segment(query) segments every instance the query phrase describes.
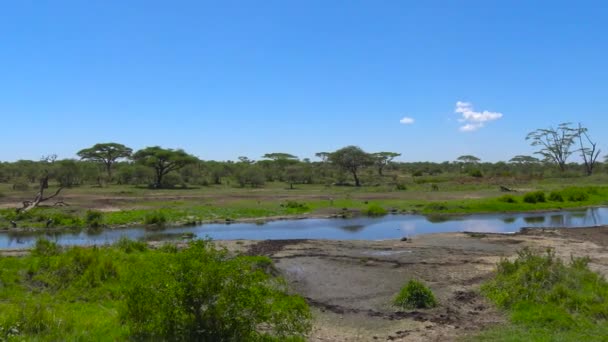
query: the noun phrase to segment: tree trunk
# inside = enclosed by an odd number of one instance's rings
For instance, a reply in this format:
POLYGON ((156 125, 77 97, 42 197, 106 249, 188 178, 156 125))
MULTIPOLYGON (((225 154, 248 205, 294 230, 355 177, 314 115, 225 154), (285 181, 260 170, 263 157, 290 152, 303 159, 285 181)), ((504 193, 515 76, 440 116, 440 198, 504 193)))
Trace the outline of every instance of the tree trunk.
POLYGON ((44 191, 48 186, 48 175, 40 179, 40 184, 38 192, 35 197, 33 201, 24 201, 22 208, 17 209, 17 212, 26 212, 36 207, 41 203, 55 197, 60 193, 64 186, 59 187, 59 189, 52 195, 44 198, 44 191))
POLYGON ((352 171, 353 176, 355 181, 355 185, 358 187, 360 187, 360 181, 357 175, 356 171, 352 171))

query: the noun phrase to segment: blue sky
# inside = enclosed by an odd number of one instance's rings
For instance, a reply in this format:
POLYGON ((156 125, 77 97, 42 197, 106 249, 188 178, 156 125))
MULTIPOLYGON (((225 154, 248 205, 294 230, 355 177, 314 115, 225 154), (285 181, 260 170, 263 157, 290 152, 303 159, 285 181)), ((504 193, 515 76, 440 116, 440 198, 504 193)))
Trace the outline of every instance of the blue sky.
POLYGON ((330 1, 326 0, 260 1, 0 1, 0 161, 37 158, 54 153, 61 158, 73 158, 78 150, 100 142, 120 142, 135 149, 155 145, 183 149, 204 159, 226 160, 244 156, 255 159, 268 152, 288 152, 303 158, 353 144, 370 151, 395 151, 403 154, 403 161, 451 161, 464 154, 473 154, 487 161, 507 160, 518 154, 531 154, 533 150, 524 139, 529 131, 567 121, 583 123, 608 153, 608 3, 584 1, 330 1), (399 123, 405 116, 415 120, 412 124, 399 123))

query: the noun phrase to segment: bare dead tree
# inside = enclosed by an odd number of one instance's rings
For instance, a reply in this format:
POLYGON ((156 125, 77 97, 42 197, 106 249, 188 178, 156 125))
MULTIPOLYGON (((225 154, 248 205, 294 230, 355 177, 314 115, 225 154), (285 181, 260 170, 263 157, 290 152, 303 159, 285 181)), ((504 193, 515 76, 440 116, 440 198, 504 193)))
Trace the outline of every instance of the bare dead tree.
POLYGON ((16 210, 19 212, 26 212, 36 207, 41 203, 49 200, 59 195, 63 188, 64 187, 59 187, 52 195, 44 197, 44 192, 48 187, 48 181, 49 177, 47 172, 40 180, 38 192, 33 200, 29 201, 22 201, 23 207, 16 210))
MULTIPOLYGON (((52 195, 44 197, 44 192, 49 186, 49 172, 47 168, 43 172, 43 176, 39 180, 39 186, 38 191, 33 200, 29 201, 22 201, 22 207, 17 209, 18 213, 26 212, 36 207, 40 204, 58 196, 64 187, 60 186, 52 195)), ((42 157, 41 160, 47 163, 52 164, 57 159, 57 155, 53 154, 51 155, 42 157)))
POLYGON ((584 127, 579 122, 577 135, 578 135, 580 149, 579 150, 583 159, 586 173, 588 176, 592 175, 597 159, 602 151, 597 148, 597 143, 592 141, 588 133, 588 129, 584 127), (586 146, 587 143, 590 146, 586 146))

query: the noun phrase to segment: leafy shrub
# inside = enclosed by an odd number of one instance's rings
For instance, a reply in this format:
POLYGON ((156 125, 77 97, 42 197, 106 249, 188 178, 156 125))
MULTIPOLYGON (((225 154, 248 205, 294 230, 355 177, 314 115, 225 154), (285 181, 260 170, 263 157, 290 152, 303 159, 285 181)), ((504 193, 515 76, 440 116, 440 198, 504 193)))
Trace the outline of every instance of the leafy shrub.
POLYGON ((524 202, 533 204, 536 203, 542 203, 546 202, 545 195, 543 191, 537 191, 525 194, 523 200, 524 202))
POLYGON ((288 201, 280 206, 291 209, 296 209, 307 210, 310 208, 304 203, 303 203, 296 201, 291 200, 289 201, 288 201))
POLYGON ((562 194, 565 199, 571 202, 580 202, 587 201, 589 198, 589 194, 585 188, 574 187, 570 187, 562 190, 562 194))
POLYGON ((476 170, 471 170, 469 173, 470 176, 477 178, 482 178, 483 176, 482 172, 478 169, 474 169, 476 170))
POLYGON ((407 190, 407 186, 405 184, 401 183, 397 183, 396 185, 396 189, 402 191, 403 191, 407 190))
POLYGON ((608 317, 608 306, 605 301, 608 296, 608 282, 600 275, 591 271, 588 267, 589 258, 571 258, 570 264, 565 264, 560 258, 556 257, 554 250, 548 248, 544 255, 526 248, 519 251, 517 259, 513 261, 504 259, 497 266, 497 273, 494 279, 482 285, 482 292, 500 307, 506 309, 513 310, 512 319, 517 323, 534 326, 542 326, 561 330, 580 327, 584 330, 595 324, 605 325, 608 317))
POLYGON ((563 197, 561 193, 557 191, 552 191, 549 195, 548 200, 554 202, 562 202, 564 201, 563 197))
POLYGON ((160 226, 164 225, 167 221, 167 219, 164 213, 160 211, 156 211, 146 214, 144 217, 144 224, 149 225, 156 225, 160 226))
POLYGON ((131 253, 135 251, 142 252, 146 250, 147 250, 147 245, 145 242, 132 240, 124 236, 123 235, 116 243, 116 247, 125 252, 126 253, 131 253))
POLYGON ((45 222, 50 221, 54 226, 69 227, 82 227, 84 223, 82 219, 78 216, 69 213, 61 212, 51 212, 50 214, 43 211, 39 212, 36 212, 35 220, 39 222, 45 222))
POLYGON ((103 218, 103 213, 93 210, 87 210, 86 214, 85 215, 85 222, 87 226, 94 228, 98 228, 102 226, 103 218))
POLYGON ((410 280, 400 291, 394 300, 394 304, 400 308, 413 309, 431 308, 437 306, 437 302, 434 295, 430 289, 421 282, 414 280, 410 280))
POLYGON ((373 204, 368 206, 363 212, 365 215, 370 216, 383 216, 387 214, 387 210, 380 206, 375 204, 373 204))
POLYGON ((230 258, 226 250, 218 250, 209 241, 199 240, 191 243, 188 248, 176 254, 164 254, 164 258, 149 259, 146 267, 135 267, 124 284, 124 304, 121 309, 121 316, 134 338, 143 340, 246 341, 280 341, 303 337, 311 328, 309 307, 302 297, 287 294, 287 284, 280 278, 275 278, 259 268, 259 258, 240 256, 230 258))
POLYGON ((419 170, 418 170, 412 173, 413 178, 414 177, 421 177, 423 174, 423 172, 419 170))
POLYGON ((511 195, 504 195, 500 197, 499 196, 498 201, 506 203, 517 203, 517 201, 515 197, 511 195))

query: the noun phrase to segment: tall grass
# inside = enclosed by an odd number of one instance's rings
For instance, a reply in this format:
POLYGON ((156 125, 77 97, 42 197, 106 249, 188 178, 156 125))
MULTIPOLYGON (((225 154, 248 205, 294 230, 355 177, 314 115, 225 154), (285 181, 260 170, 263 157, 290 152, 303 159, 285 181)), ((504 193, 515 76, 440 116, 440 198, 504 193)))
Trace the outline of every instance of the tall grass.
POLYGON ((503 260, 498 264, 496 277, 482 286, 482 292, 498 306, 509 313, 512 325, 493 329, 476 337, 481 340, 506 341, 520 340, 533 341, 556 341, 560 340, 597 341, 604 340, 608 333, 608 283, 603 277, 588 268, 589 258, 571 258, 570 263, 565 263, 550 249, 544 254, 535 253, 528 249, 522 249, 515 261, 503 260))

